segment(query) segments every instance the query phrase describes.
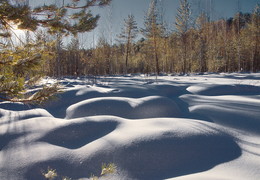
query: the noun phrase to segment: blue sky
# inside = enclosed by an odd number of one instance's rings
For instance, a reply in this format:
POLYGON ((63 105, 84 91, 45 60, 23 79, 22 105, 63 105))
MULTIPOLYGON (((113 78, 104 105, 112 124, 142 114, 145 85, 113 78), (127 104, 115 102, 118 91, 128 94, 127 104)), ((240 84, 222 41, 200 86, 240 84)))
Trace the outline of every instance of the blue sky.
MULTIPOLYGON (((82 42, 82 46, 87 48, 93 46, 93 41, 96 42, 99 36, 103 35, 107 38, 110 43, 116 43, 115 39, 116 35, 120 33, 123 24, 124 19, 130 14, 134 15, 139 27, 143 27, 143 21, 145 14, 149 8, 149 4, 151 0, 112 0, 110 7, 100 8, 93 9, 93 12, 101 15, 101 18, 99 22, 99 26, 93 31, 79 36, 82 42)), ((213 19, 228 18, 233 16, 239 10, 242 12, 252 12, 252 11, 257 3, 260 3, 260 0, 189 0, 190 4, 191 2, 193 16, 199 15, 199 9, 206 11, 211 11, 211 16, 213 19)), ((175 17, 177 10, 179 6, 179 0, 157 0, 161 3, 164 14, 165 20, 170 28, 174 30, 174 25, 175 17)), ((47 3, 51 1, 58 3, 63 1, 61 0, 42 0, 41 3, 47 3)), ((38 1, 34 0, 30 0, 31 5, 38 1)))
MULTIPOLYGON (((139 27, 143 27, 143 21, 145 14, 149 8, 149 4, 151 0, 112 0, 112 3, 110 7, 103 8, 93 12, 99 12, 101 16, 98 27, 92 32, 80 37, 82 38, 84 42, 90 42, 90 47, 93 43, 93 38, 96 42, 97 37, 103 34, 104 36, 108 38, 109 42, 115 43, 116 34, 119 34, 123 25, 123 20, 130 14, 134 15, 139 27)), ((190 0, 193 15, 195 16, 200 13, 198 9, 201 9, 207 11, 211 10, 211 15, 213 19, 227 18, 231 17, 239 10, 243 12, 252 12, 252 11, 257 3, 260 3, 260 0, 190 0)), ((162 9, 164 13, 164 17, 170 28, 173 29, 176 13, 179 6, 179 0, 161 0, 162 9)))

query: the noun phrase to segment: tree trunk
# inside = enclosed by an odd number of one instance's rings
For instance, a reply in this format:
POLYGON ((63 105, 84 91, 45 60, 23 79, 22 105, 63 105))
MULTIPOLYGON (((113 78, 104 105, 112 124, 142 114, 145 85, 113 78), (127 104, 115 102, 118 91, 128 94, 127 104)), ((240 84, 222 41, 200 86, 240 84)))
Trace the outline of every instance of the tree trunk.
POLYGON ((154 47, 154 54, 156 65, 156 72, 158 76, 160 74, 159 61, 158 52, 157 47, 157 43, 155 35, 154 35, 153 39, 154 47))
POLYGON ((125 66, 125 74, 129 73, 128 72, 128 63, 129 53, 130 45, 130 41, 128 41, 126 49, 126 53, 125 66))

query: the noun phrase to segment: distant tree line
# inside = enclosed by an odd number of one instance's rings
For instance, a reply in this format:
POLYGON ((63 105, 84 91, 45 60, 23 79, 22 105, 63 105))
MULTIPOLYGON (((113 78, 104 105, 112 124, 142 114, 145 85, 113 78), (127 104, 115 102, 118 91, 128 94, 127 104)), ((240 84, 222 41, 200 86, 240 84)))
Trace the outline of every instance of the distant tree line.
POLYGON ((182 74, 191 73, 216 72, 255 72, 260 71, 260 8, 258 4, 252 13, 237 13, 232 18, 213 21, 208 20, 211 18, 206 14, 202 12, 197 18, 192 18, 190 3, 186 0, 180 0, 180 5, 175 21, 175 30, 168 29, 166 23, 164 22, 156 0, 152 0, 150 6, 144 19, 144 28, 139 30, 133 14, 128 16, 125 20, 121 32, 118 36, 118 43, 112 45, 108 43, 108 39, 104 36, 99 37, 97 45, 91 49, 80 49, 76 37, 65 47, 63 47, 60 53, 61 58, 58 64, 53 60, 46 65, 47 74, 51 76, 55 76, 55 66, 59 66, 61 70, 60 75, 64 76, 67 75, 77 76, 82 75, 106 75, 130 73, 178 73, 182 74), (137 41, 136 38, 139 32, 144 37, 137 41))
POLYGON ((191 11, 191 6, 187 0, 181 0, 175 20, 175 28, 170 30, 164 20, 164 16, 159 6, 160 1, 151 0, 149 8, 144 18, 144 28, 138 28, 133 13, 126 17, 121 32, 117 37, 118 43, 111 44, 106 36, 100 36, 97 43, 93 48, 87 49, 80 48, 78 34, 90 31, 96 27, 99 15, 94 16, 89 9, 93 7, 104 7, 110 4, 111 0, 72 0, 68 3, 44 5, 33 8, 28 5, 28 1, 20 0, 1 0, 0 5, 0 101, 4 100, 16 102, 33 102, 44 101, 49 97, 59 91, 57 86, 45 87, 33 94, 28 94, 25 90, 35 85, 39 78, 45 75, 54 77, 90 75, 108 75, 132 73, 144 73, 148 74, 173 73, 185 74, 190 73, 219 72, 260 72, 260 7, 258 3, 252 13, 237 13, 231 18, 212 21, 210 16, 202 10, 198 17, 194 18, 191 11), (20 38, 14 32, 15 27, 27 31, 26 38, 15 44, 12 37, 20 38), (63 39, 68 36, 73 37, 67 45, 63 45, 63 39), (142 34, 143 38, 137 40, 138 34, 142 34))
MULTIPOLYGON (((138 28, 133 14, 131 14, 125 19, 121 32, 117 37, 118 42, 112 45, 106 36, 100 36, 95 47, 88 49, 84 49, 80 48, 78 33, 89 31, 96 27, 99 16, 94 17, 86 12, 85 10, 93 5, 89 4, 82 10, 69 17, 74 19, 82 17, 77 26, 66 24, 66 9, 73 8, 73 5, 69 6, 44 6, 34 9, 33 13, 47 13, 47 19, 39 21, 31 21, 35 23, 23 29, 32 29, 40 25, 48 28, 37 32, 33 42, 28 39, 26 47, 30 44, 39 44, 42 46, 35 46, 31 47, 30 53, 39 52, 42 54, 41 58, 44 59, 41 64, 41 70, 37 69, 37 74, 46 74, 53 77, 68 76, 95 75, 107 75, 133 73, 177 73, 181 74, 192 73, 215 72, 255 72, 260 71, 260 47, 259 43, 260 25, 260 8, 257 3, 252 13, 237 13, 231 18, 212 21, 208 14, 202 11, 198 17, 194 18, 191 11, 191 6, 187 0, 179 0, 180 4, 175 18, 175 29, 169 29, 163 18, 163 14, 158 6, 159 1, 152 0, 144 18, 144 24, 143 28, 138 28), (67 45, 63 45, 63 40, 69 33, 74 36, 67 45), (137 40, 138 34, 142 34, 143 38, 137 40)), ((107 5, 109 1, 103 0, 98 2, 100 6, 107 5)), ((2 32, 1 36, 9 36, 2 32)), ((97 1, 92 0, 93 3, 97 1)))

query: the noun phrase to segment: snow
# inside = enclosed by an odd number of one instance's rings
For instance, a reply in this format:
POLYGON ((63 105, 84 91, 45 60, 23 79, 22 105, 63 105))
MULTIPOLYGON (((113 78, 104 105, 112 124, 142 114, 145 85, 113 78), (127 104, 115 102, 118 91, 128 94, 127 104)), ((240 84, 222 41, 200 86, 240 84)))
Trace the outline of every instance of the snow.
MULTIPOLYGON (((232 73, 234 74, 215 74, 180 76, 171 76, 147 77, 142 75, 130 76, 98 77, 96 80, 97 84, 92 85, 90 80, 84 77, 75 79, 69 78, 60 79, 59 83, 63 86, 63 93, 59 94, 57 99, 46 104, 35 107, 19 103, 0 102, 0 180, 39 180, 44 179, 43 173, 49 168, 56 169, 57 175, 70 177, 73 179, 88 178, 92 175, 100 176, 102 163, 114 163, 117 167, 117 172, 111 175, 104 176, 99 179, 146 180, 175 179, 180 180, 194 179, 205 180, 245 180, 258 180, 260 176, 260 73, 246 74, 232 73)), ((48 78, 41 83, 55 83, 58 81, 48 78)))
POLYGON ((179 108, 174 101, 164 97, 158 96, 149 96, 142 98, 133 98, 111 97, 103 97, 88 99, 72 105, 67 108, 66 115, 66 119, 71 119, 81 117, 97 115, 112 115, 126 118, 131 119, 150 118, 163 117, 178 117, 181 113, 179 108))

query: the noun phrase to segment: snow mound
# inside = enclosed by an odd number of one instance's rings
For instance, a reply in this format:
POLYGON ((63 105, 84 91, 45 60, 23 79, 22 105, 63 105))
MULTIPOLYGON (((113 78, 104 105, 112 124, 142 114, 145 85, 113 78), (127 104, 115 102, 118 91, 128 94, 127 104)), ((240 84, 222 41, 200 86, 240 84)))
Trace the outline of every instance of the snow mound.
POLYGON ((185 92, 185 88, 184 88, 180 86, 165 84, 161 84, 153 86, 155 90, 164 96, 171 97, 177 97, 185 92))
MULTIPOLYGON (((100 174, 100 164, 112 162, 117 165, 119 173, 126 174, 128 178, 135 179, 161 179, 183 175, 207 170, 221 163, 230 161, 237 158, 241 155, 241 149, 231 136, 217 130, 215 125, 187 119, 178 119, 162 118, 131 121, 119 118, 104 116, 75 119, 72 121, 60 121, 53 118, 49 121, 58 121, 59 123, 55 122, 51 128, 48 124, 42 124, 40 129, 36 126, 27 133, 26 138, 27 142, 25 147, 24 141, 20 137, 14 138, 0 152, 6 156, 1 156, 1 175, 2 179, 17 179, 12 172, 20 172, 19 179, 44 179, 40 173, 48 167, 56 169, 61 174, 76 179, 84 177, 89 177, 91 173, 100 174), (21 160, 6 166, 7 162, 10 162, 10 157, 21 160), (12 146, 16 147, 14 150, 12 146), (38 131, 37 135, 34 134, 38 131)), ((37 118, 29 121, 36 121, 45 121, 45 119, 37 118)), ((20 124, 16 126, 23 126, 20 124)))
POLYGON ((184 95, 180 97, 190 105, 189 112, 194 114, 206 120, 229 127, 235 128, 249 132, 253 132, 259 134, 260 134, 260 113, 259 109, 260 105, 260 100, 249 96, 206 96, 188 95, 184 95))
POLYGON ((34 109, 22 111, 10 111, 2 109, 0 109, 0 117, 1 119, 0 124, 9 123, 12 121, 15 121, 28 119, 36 117, 53 117, 49 112, 43 109, 42 109, 36 108, 38 109, 34 109))
POLYGON ((5 102, 0 102, 0 108, 2 109, 15 111, 19 111, 28 110, 32 108, 34 107, 32 107, 22 103, 5 102))
POLYGON ((149 97, 140 98, 136 99, 132 98, 116 97, 112 97, 94 98, 83 101, 75 104, 71 106, 67 109, 66 115, 66 119, 71 119, 80 117, 100 115, 112 115, 132 119, 152 118, 155 117, 181 117, 181 112, 177 104, 173 101, 165 97, 155 96, 151 96, 149 97))
POLYGON ((221 95, 255 95, 259 94, 260 90, 260 88, 259 86, 247 85, 219 85, 205 84, 203 85, 199 84, 201 85, 196 85, 188 87, 187 90, 188 91, 195 94, 202 95, 212 96, 221 95))

